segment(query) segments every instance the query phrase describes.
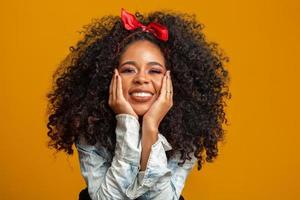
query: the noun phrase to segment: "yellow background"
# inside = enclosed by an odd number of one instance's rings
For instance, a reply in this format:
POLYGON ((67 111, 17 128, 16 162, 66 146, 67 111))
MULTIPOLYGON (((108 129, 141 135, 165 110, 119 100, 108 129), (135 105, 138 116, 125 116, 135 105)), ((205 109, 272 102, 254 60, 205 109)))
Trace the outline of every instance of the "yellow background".
POLYGON ((51 77, 59 62, 67 55, 69 47, 75 44, 80 36, 79 31, 94 18, 107 14, 119 15, 121 6, 131 12, 138 11, 145 12, 163 8, 168 8, 178 11, 195 13, 200 21, 205 24, 205 31, 208 40, 218 42, 230 58, 228 68, 230 72, 232 99, 228 104, 227 112, 230 125, 227 129, 226 142, 220 146, 220 155, 214 163, 205 164, 199 173, 195 167, 187 181, 183 193, 187 200, 255 200, 282 200, 299 198, 300 180, 300 169, 299 88, 299 14, 300 7, 297 1, 260 0, 188 1, 164 1, 160 0, 142 1, 78 1, 70 0, 66 1, 56 0, 47 1, 33 0, 21 0, 17 1, 0 1, 0 47, 1 91, 0 184, 0 199, 5 200, 29 199, 60 200, 78 200, 78 192, 86 186, 80 173, 77 155, 69 157, 61 153, 54 158, 53 151, 46 148, 46 101, 45 94, 50 89, 51 77))

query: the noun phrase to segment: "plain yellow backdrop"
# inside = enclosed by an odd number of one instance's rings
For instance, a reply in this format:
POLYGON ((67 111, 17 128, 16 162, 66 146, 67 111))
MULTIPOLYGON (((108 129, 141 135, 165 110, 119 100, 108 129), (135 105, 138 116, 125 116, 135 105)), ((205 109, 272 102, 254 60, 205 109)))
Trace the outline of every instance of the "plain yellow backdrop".
POLYGON ((183 193, 187 200, 255 200, 282 200, 299 198, 300 180, 299 149, 300 145, 299 112, 299 57, 299 14, 300 7, 297 1, 262 0, 192 1, 165 1, 161 0, 143 1, 104 1, 96 0, 76 1, 72 0, 58 1, 18 0, 20 1, 1 1, 0 6, 0 43, 1 95, 0 180, 0 200, 39 200, 73 200, 78 199, 78 194, 85 184, 80 172, 77 154, 70 156, 61 153, 54 157, 53 150, 47 149, 46 108, 46 94, 50 88, 52 75, 58 64, 67 54, 69 47, 75 44, 80 37, 79 31, 94 18, 109 14, 119 15, 121 6, 131 12, 138 11, 142 13, 159 9, 168 9, 196 14, 198 20, 205 25, 205 32, 208 40, 217 42, 230 58, 229 69, 231 80, 230 87, 233 97, 228 103, 227 113, 230 125, 227 129, 226 142, 220 145, 219 156, 214 163, 206 163, 200 173, 194 168, 187 180, 183 193))

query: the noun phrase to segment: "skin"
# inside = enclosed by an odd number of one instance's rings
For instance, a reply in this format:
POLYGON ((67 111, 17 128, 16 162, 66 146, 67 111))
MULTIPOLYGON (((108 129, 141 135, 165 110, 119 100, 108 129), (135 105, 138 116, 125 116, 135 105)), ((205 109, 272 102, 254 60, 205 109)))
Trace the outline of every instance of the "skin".
POLYGON ((145 170, 151 149, 151 146, 158 140, 158 128, 161 121, 173 105, 173 92, 172 83, 169 69, 167 72, 165 65, 164 57, 158 46, 148 41, 137 41, 128 45, 120 59, 118 69, 115 69, 111 82, 110 87, 109 104, 116 114, 126 113, 135 116, 142 124, 142 139, 141 137, 142 151, 140 165, 140 169, 141 171, 145 170), (130 91, 136 88, 142 88, 153 93, 151 100, 147 102, 137 102, 132 99, 130 95, 130 91), (132 61, 129 64, 128 61, 132 61))
POLYGON ((164 57, 157 46, 150 42, 146 41, 138 41, 131 44, 127 47, 125 51, 122 55, 119 62, 118 70, 120 74, 122 81, 122 85, 123 93, 125 98, 131 105, 136 114, 140 116, 143 116, 158 97, 161 88, 164 75, 167 71, 165 65, 164 57), (153 97, 151 101, 142 103, 134 101, 131 97, 130 93, 131 89, 135 89, 136 88, 141 88, 154 93, 153 97))

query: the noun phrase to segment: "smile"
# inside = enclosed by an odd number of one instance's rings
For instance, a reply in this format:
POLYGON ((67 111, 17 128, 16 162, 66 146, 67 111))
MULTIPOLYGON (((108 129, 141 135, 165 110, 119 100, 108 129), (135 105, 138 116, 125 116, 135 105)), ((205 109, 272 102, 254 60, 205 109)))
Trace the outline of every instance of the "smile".
POLYGON ((146 102, 152 99, 153 94, 146 92, 134 92, 130 94, 131 97, 134 101, 139 102, 146 102))
POLYGON ((130 94, 133 96, 142 96, 143 97, 148 96, 152 96, 152 94, 147 92, 134 92, 130 94))

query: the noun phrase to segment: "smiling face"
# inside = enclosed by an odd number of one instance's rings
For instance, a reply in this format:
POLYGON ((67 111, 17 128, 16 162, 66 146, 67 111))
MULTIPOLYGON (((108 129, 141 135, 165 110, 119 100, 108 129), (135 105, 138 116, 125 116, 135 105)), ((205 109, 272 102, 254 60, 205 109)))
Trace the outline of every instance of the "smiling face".
POLYGON ((140 40, 129 44, 124 52, 121 56, 119 63, 118 70, 122 80, 122 84, 123 94, 125 98, 131 105, 136 114, 140 116, 143 116, 155 101, 158 98, 162 84, 163 77, 166 72, 165 62, 164 57, 158 46, 153 43, 146 40, 140 40))

